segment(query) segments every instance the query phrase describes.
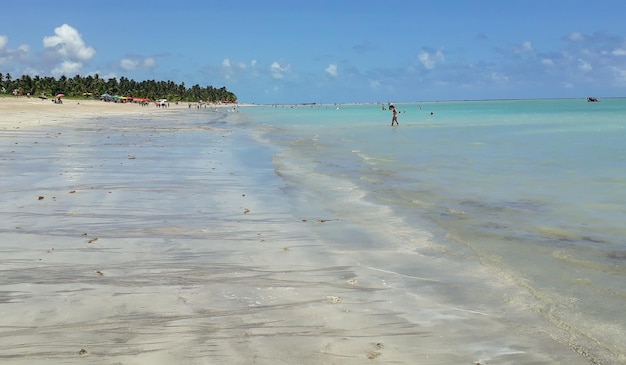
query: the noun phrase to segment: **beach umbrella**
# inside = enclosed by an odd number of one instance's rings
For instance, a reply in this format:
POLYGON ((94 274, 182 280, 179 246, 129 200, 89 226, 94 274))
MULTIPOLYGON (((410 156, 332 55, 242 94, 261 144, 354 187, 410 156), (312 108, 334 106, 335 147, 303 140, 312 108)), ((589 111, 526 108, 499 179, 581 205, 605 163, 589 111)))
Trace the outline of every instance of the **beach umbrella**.
POLYGON ((61 93, 60 93, 56 95, 56 98, 60 98, 65 96, 65 94, 61 93))

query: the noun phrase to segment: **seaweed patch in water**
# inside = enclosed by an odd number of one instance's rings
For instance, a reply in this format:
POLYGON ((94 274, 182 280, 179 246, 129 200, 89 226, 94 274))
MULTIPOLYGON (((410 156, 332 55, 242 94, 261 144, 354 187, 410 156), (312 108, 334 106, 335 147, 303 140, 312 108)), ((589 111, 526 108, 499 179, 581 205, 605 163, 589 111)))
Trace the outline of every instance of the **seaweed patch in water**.
POLYGON ((626 252, 622 251, 613 251, 615 252, 610 252, 607 254, 607 258, 615 260, 626 260, 626 252))

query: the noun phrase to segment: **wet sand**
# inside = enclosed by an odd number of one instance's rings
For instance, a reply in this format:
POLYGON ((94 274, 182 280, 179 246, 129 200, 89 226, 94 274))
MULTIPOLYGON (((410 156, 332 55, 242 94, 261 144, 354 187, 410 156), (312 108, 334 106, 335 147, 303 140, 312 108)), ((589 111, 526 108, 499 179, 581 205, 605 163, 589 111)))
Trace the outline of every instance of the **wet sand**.
POLYGON ((173 364, 343 364, 388 363, 400 364, 553 363, 585 364, 586 360, 563 344, 550 344, 551 353, 542 350, 546 340, 541 334, 523 333, 537 339, 517 343, 506 318, 518 314, 486 312, 433 301, 432 287, 455 286, 427 277, 410 277, 361 263, 398 259, 396 252, 347 250, 328 245, 322 236, 350 241, 344 232, 353 228, 322 214, 314 206, 293 212, 281 189, 285 189, 264 152, 251 147, 242 131, 228 128, 226 111, 206 112, 202 118, 216 123, 186 123, 185 106, 164 111, 156 108, 95 102, 70 102, 60 105, 34 100, 0 99, 0 141, 4 148, 2 155, 0 253, 0 362, 19 364, 173 364), (419 297, 402 289, 408 285, 421 287, 419 297))

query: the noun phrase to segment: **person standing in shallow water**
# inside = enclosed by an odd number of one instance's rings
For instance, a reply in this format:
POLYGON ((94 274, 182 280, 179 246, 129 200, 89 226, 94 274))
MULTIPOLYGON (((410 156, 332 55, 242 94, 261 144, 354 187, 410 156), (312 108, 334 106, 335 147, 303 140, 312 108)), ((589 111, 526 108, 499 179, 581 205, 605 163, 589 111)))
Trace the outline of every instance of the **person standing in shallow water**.
POLYGON ((395 106, 394 105, 390 105, 389 108, 392 112, 393 114, 392 119, 391 126, 398 125, 399 125, 397 118, 398 112, 395 106))

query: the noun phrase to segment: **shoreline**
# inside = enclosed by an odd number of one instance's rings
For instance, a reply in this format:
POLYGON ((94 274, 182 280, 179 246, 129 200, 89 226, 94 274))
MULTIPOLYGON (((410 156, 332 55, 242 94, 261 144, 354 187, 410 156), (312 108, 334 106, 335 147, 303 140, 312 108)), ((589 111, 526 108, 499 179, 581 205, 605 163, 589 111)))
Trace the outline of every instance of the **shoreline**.
POLYGON ((424 264, 424 277, 406 276, 394 266, 404 260, 434 265, 429 258, 398 251, 377 244, 381 239, 356 224, 334 219, 324 205, 303 202, 295 207, 284 192, 286 182, 278 176, 266 146, 252 144, 249 133, 226 123, 214 128, 211 124, 232 113, 186 113, 187 105, 168 109, 99 102, 34 105, 23 102, 5 114, 0 100, 0 140, 12 149, 0 163, 7 177, 0 180, 3 202, 0 216, 5 224, 0 230, 0 253, 3 258, 0 287, 0 359, 17 364, 50 363, 199 364, 214 362, 233 364, 361 364, 372 361, 391 363, 555 363, 586 364, 586 360, 563 344, 543 343, 545 337, 523 332, 533 328, 511 329, 509 322, 524 313, 488 311, 468 302, 457 305, 443 301, 434 293, 454 289, 463 283, 438 281, 424 264), (419 296, 402 289, 417 286, 419 296))

